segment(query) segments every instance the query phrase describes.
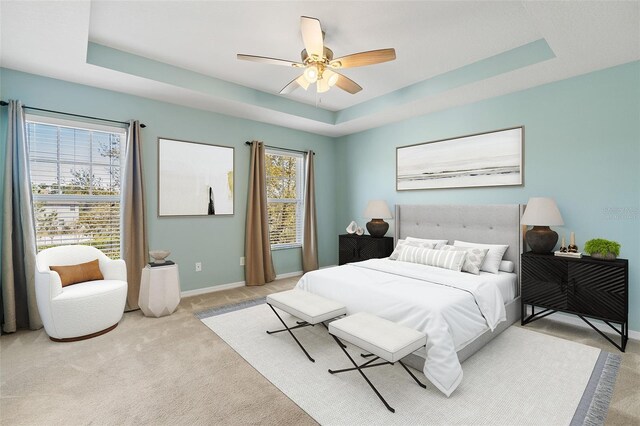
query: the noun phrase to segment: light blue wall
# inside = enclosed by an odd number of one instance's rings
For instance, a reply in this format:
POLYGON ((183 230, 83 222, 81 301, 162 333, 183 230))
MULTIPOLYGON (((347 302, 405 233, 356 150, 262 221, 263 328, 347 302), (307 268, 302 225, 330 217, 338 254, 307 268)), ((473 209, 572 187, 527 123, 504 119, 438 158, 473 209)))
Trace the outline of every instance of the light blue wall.
POLYGON ((369 199, 386 199, 391 208, 396 203, 438 204, 526 203, 530 196, 549 196, 555 198, 565 221, 565 226, 555 228, 561 236, 574 230, 579 248, 589 239, 599 236, 622 243, 621 256, 630 260, 630 329, 640 331, 640 63, 636 62, 582 76, 408 120, 340 138, 338 142, 339 175, 337 232, 341 232, 352 219, 365 223, 362 213, 369 199), (524 186, 468 189, 450 189, 395 192, 395 149, 399 146, 510 127, 525 125, 524 186), (618 209, 624 209, 625 214, 617 214, 618 209))
MULTIPOLYGON (((3 99, 20 99, 25 105, 118 120, 138 119, 148 126, 142 131, 144 176, 147 199, 148 229, 150 248, 165 248, 172 251, 170 258, 179 264, 182 290, 189 290, 244 280, 244 269, 238 262, 244 251, 244 233, 249 161, 249 149, 244 141, 257 139, 276 146, 302 150, 311 149, 315 151, 316 191, 318 213, 319 261, 321 266, 337 263, 337 242, 335 218, 335 192, 336 182, 333 167, 335 160, 335 144, 331 138, 285 128, 161 102, 4 69, 2 69, 0 87, 3 99), (231 216, 190 218, 157 218, 157 140, 158 136, 184 140, 231 146, 235 148, 235 214, 231 216), (203 272, 195 273, 194 262, 203 262, 203 272)), ((300 249, 277 250, 273 255, 276 272, 281 274, 302 270, 300 249)), ((6 138, 6 128, 2 127, 0 149, 4 153, 6 138)), ((1 114, 6 117, 6 107, 1 114)))

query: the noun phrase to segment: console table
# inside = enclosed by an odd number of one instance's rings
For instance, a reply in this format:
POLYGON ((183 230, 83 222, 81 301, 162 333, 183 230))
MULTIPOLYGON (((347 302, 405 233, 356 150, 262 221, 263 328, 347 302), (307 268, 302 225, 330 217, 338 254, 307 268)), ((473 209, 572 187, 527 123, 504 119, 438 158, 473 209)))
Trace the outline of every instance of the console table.
POLYGON ((521 303, 522 315, 521 324, 524 325, 558 311, 576 315, 624 353, 628 337, 628 263, 627 259, 601 260, 590 257, 574 258, 555 256, 551 254, 537 254, 529 252, 521 256, 521 303), (601 320, 620 336, 619 344, 593 325, 588 319, 601 320), (525 305, 531 305, 531 314, 526 317, 525 305), (536 312, 536 307, 543 309, 536 312))

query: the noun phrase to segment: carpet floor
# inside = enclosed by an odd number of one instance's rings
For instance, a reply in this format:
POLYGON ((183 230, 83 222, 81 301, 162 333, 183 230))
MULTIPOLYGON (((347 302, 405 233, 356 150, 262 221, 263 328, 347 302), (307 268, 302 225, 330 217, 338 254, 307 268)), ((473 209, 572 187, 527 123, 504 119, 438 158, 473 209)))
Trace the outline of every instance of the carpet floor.
MULTIPOLYGON (((183 299, 176 313, 162 318, 146 318, 138 311, 125 314, 119 326, 111 332, 87 341, 63 344, 50 341, 44 331, 21 331, 0 337, 0 424, 13 425, 109 425, 150 424, 156 425, 255 424, 308 425, 317 423, 252 367, 219 337, 215 335, 193 314, 211 307, 226 305, 257 298, 293 287, 298 279, 290 278, 259 287, 245 287, 183 299)), ((606 423, 610 425, 638 425, 640 419, 640 342, 630 341, 623 359, 606 423)), ((526 328, 611 351, 616 350, 593 331, 542 319, 526 328)))

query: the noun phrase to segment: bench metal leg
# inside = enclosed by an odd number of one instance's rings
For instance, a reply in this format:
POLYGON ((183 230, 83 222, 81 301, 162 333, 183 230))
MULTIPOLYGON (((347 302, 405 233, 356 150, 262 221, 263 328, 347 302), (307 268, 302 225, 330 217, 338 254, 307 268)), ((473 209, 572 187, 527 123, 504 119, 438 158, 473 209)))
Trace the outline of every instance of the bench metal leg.
MULTIPOLYGON (((339 339, 335 335, 331 335, 336 342, 354 366, 355 368, 348 370, 357 370, 362 376, 366 381, 379 398, 387 408, 387 409, 393 413, 395 413, 395 409, 390 406, 367 377, 361 369, 366 368, 366 365, 376 360, 375 358, 360 366, 356 363, 343 346, 344 346, 339 339)), ((333 371, 329 369, 329 373, 334 374, 340 371, 333 371)), ((381 365, 390 364, 387 362, 379 364, 381 365)), ((374 366, 373 364, 368 366, 374 366)))
POLYGON ((291 330, 303 327, 312 324, 299 324, 293 328, 289 328, 277 312, 272 305, 268 304, 274 313, 278 318, 285 328, 285 329, 272 332, 267 331, 268 334, 272 334, 277 332, 286 330, 296 342, 311 362, 316 362, 309 354, 303 346, 294 335, 291 330))
POLYGON ((426 388, 426 385, 419 381, 417 377, 410 371, 402 361, 398 360, 398 361, 400 364, 405 370, 416 382, 420 387, 425 388, 426 388))

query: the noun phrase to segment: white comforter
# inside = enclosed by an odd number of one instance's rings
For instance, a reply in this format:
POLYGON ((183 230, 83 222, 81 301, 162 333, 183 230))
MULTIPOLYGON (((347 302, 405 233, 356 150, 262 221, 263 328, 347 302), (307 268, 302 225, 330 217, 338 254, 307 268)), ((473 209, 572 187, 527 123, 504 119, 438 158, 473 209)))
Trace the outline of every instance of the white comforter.
POLYGON ((489 328, 493 330, 498 323, 506 319, 504 302, 498 287, 485 277, 422 265, 385 259, 373 259, 366 261, 309 272, 302 277, 296 287, 346 304, 348 314, 364 311, 423 332, 427 335, 426 356, 424 374, 438 389, 448 396, 453 392, 462 380, 463 373, 456 352, 489 328))

